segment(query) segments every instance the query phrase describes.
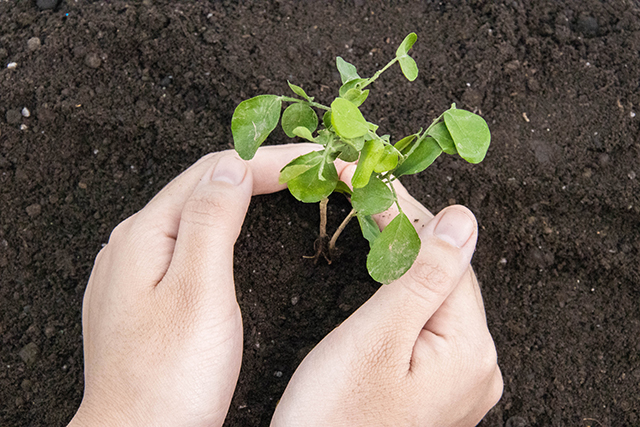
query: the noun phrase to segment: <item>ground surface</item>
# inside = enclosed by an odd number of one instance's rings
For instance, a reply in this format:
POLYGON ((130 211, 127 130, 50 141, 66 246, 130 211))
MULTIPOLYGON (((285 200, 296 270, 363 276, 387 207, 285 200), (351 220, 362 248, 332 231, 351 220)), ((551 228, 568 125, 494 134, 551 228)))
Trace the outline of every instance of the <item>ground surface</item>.
MULTIPOLYGON (((532 1, 374 2, 356 1, 288 2, 143 2, 64 0, 56 9, 41 11, 30 1, 0 1, 0 398, 0 426, 62 425, 71 418, 82 397, 81 300, 93 259, 115 225, 140 208, 169 180, 205 153, 229 148, 231 112, 241 100, 261 93, 288 94, 287 78, 327 103, 340 85, 333 61, 339 54, 369 75, 388 60, 403 37, 412 30, 419 34, 414 54, 421 70, 416 82, 408 84, 397 70, 387 73, 376 84, 364 111, 394 137, 417 130, 453 103, 483 114, 492 129, 493 143, 485 162, 475 167, 453 158, 440 158, 430 170, 403 181, 416 197, 435 212, 453 202, 468 205, 476 214, 482 230, 474 265, 483 286, 488 322, 495 338, 505 382, 504 396, 482 426, 640 426, 640 116, 640 12, 636 1, 532 1), (31 117, 17 115, 26 106, 31 117)), ((364 302, 377 288, 364 269, 367 244, 352 223, 339 243, 345 254, 337 263, 314 265, 299 255, 311 253, 318 220, 316 206, 299 204, 285 192, 253 199, 237 248, 237 289, 245 324, 245 359, 226 426, 265 426, 295 367, 314 344, 364 302)), ((336 227, 349 205, 338 196, 330 204, 330 227, 336 227)), ((269 143, 285 142, 280 132, 269 143)))

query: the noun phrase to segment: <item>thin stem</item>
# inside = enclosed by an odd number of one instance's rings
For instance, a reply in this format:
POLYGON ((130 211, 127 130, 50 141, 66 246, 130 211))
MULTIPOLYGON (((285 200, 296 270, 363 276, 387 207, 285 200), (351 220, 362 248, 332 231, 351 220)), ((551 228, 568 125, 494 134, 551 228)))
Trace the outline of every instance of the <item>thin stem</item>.
POLYGON ((387 181, 388 185, 391 190, 397 206, 399 211, 399 213, 403 213, 403 211, 399 203, 396 191, 390 179, 387 179, 387 181))
POLYGON ((323 239, 327 237, 327 231, 326 233, 327 223, 327 212, 328 198, 324 198, 319 202, 320 214, 320 220, 319 239, 323 239))
POLYGON ((284 101, 290 102, 305 103, 311 106, 315 107, 329 111, 330 107, 314 102, 295 98, 284 96, 280 96, 280 99, 284 101))
POLYGON ((380 70, 379 70, 370 78, 362 85, 359 86, 360 89, 364 89, 367 86, 374 82, 379 76, 396 62, 399 61, 397 57, 392 60, 384 67, 380 70))
POLYGON ((347 225, 354 216, 356 216, 356 212, 354 208, 350 212, 340 225, 336 231, 333 235, 329 243, 329 253, 331 254, 335 248, 335 245, 338 238, 347 225))

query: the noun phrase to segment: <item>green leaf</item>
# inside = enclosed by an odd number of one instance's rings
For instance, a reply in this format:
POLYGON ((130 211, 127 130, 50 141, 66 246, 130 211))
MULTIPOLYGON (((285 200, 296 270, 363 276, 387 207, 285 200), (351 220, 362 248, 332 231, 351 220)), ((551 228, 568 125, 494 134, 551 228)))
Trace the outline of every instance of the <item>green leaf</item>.
POLYGON ((367 268, 370 274, 373 279, 384 284, 388 284, 399 278, 407 272, 413 264, 419 253, 421 244, 420 238, 410 221, 404 213, 400 213, 391 221, 374 241, 367 259, 367 268))
POLYGON ((291 83, 287 81, 288 84, 291 89, 294 93, 310 102, 312 102, 314 98, 313 97, 309 97, 306 93, 301 87, 291 83))
POLYGON ((374 166, 374 172, 379 173, 385 172, 394 169, 398 164, 400 154, 396 148, 390 145, 386 145, 384 150, 384 154, 381 158, 376 166, 374 166))
POLYGON ((453 140, 458 153, 461 157, 471 163, 478 163, 483 160, 487 152, 491 140, 490 132, 485 120, 481 117, 468 111, 460 109, 451 109, 444 112, 444 120, 447 128, 453 140))
POLYGON ((337 134, 344 138, 350 139, 357 138, 366 134, 369 130, 367 123, 359 109, 351 102, 343 98, 336 98, 331 105, 331 122, 337 134))
POLYGON ((406 55, 408 52, 412 47, 416 41, 417 39, 417 35, 413 32, 408 35, 405 38, 401 44, 398 48, 396 52, 396 57, 400 57, 406 55))
POLYGON ((346 195, 351 196, 352 192, 348 185, 342 181, 338 181, 338 182, 335 189, 334 188, 334 192, 338 192, 346 195))
POLYGON ((365 142, 365 138, 361 136, 361 137, 351 139, 345 138, 341 138, 341 141, 353 147, 358 152, 362 150, 364 146, 365 142))
POLYGON ((353 103, 357 107, 361 105, 368 98, 369 90, 367 89, 363 91, 359 89, 355 88, 347 91, 343 98, 344 98, 353 103))
POLYGON ((410 135, 399 140, 394 146, 398 151, 402 151, 417 139, 418 135, 414 134, 415 135, 410 135))
POLYGON ((429 135, 433 137, 437 142, 445 153, 450 155, 457 154, 457 151, 452 138, 444 122, 439 122, 429 130, 429 135))
POLYGON ((325 111, 325 112, 323 115, 323 124, 327 130, 332 128, 331 119, 331 111, 325 111))
POLYGON ((410 56, 406 55, 398 58, 399 63, 401 67, 402 71, 405 76, 409 81, 413 81, 417 78, 418 74, 418 68, 416 62, 410 56))
POLYGON ((242 159, 249 160, 253 158, 258 148, 275 128, 279 122, 281 107, 281 100, 279 96, 273 95, 262 95, 243 101, 236 108, 233 115, 231 125, 235 148, 242 159))
POLYGON ((362 215, 358 214, 357 216, 361 229, 364 238, 368 240, 371 247, 377 238, 381 233, 379 228, 377 224, 373 218, 369 215, 362 215))
POLYGON ((344 97, 346 93, 350 90, 355 88, 358 89, 360 84, 367 81, 366 79, 357 78, 347 82, 342 85, 339 90, 339 95, 340 97, 344 97))
POLYGON ((360 79, 355 66, 349 63, 339 56, 336 59, 336 65, 339 72, 341 76, 342 84, 346 83, 355 79, 360 79))
POLYGON ((414 146, 410 148, 403 163, 392 173, 397 177, 404 175, 414 174, 422 171, 432 164, 435 160, 443 151, 433 137, 424 137, 419 139, 414 146))
POLYGON ((283 129, 287 136, 291 138, 295 137, 294 129, 301 127, 307 128, 310 134, 315 131, 318 125, 318 117, 311 107, 307 105, 299 103, 294 103, 287 107, 282 115, 281 124, 283 129))
POLYGON ((293 165, 288 165, 283 168, 280 173, 279 178, 279 183, 284 184, 312 168, 314 166, 310 164, 297 164, 293 165))
POLYGON ((367 185, 361 188, 354 188, 351 200, 353 207, 358 214, 367 215, 371 215, 383 212, 391 206, 395 200, 393 193, 385 183, 379 178, 374 175, 372 175, 367 185))
POLYGON ((298 126, 292 132, 294 136, 297 136, 308 140, 312 142, 315 142, 315 138, 314 140, 312 133, 311 133, 308 128, 302 126, 298 126))
MULTIPOLYGON (((350 144, 344 142, 335 148, 340 152, 338 158, 346 162, 354 162, 358 160, 359 154, 358 150, 357 150, 350 144)), ((364 140, 363 143, 364 145, 364 140)))
POLYGON ((354 188, 361 188, 367 185, 368 183, 374 168, 384 154, 384 146, 383 142, 377 139, 366 141, 360 155, 360 158, 353 176, 352 179, 352 184, 354 188))
MULTIPOLYGON (((290 167, 298 165, 306 165, 310 166, 307 170, 299 174, 288 181, 288 187, 293 196, 300 201, 307 203, 314 203, 318 202, 333 192, 336 187, 338 180, 338 175, 333 163, 324 163, 323 151, 308 153, 295 159, 282 169, 283 172, 290 167), (319 175, 321 168, 323 180, 320 180, 319 175)), ((296 170, 302 170, 301 167, 296 170)))

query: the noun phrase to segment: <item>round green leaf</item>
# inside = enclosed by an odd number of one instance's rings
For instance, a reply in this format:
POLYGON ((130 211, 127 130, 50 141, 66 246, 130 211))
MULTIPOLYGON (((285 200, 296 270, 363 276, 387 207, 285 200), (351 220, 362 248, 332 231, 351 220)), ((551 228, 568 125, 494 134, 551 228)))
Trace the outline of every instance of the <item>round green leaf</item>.
POLYGON ((273 95, 261 95, 241 102, 235 110, 231 122, 231 126, 235 149, 243 160, 251 160, 259 147, 278 124, 281 108, 281 101, 280 97, 273 95))
POLYGON ((413 81, 417 78, 418 74, 418 68, 416 62, 410 56, 406 55, 397 58, 401 67, 402 71, 405 76, 409 81, 413 81))
POLYGON ((368 125, 358 107, 349 101, 343 98, 336 98, 331 105, 331 122, 336 133, 343 138, 351 139, 360 137, 368 133, 369 129, 368 125))
POLYGON ((298 175, 294 176, 287 182, 289 190, 294 197, 299 200, 306 203, 314 203, 318 202, 333 192, 338 182, 338 175, 335 167, 332 162, 324 163, 323 151, 308 153, 295 159, 282 169, 282 173, 293 166, 304 165, 310 166, 306 171, 302 171, 303 167, 292 170, 291 175, 295 175, 295 172, 301 171, 298 175), (322 179, 320 179, 320 173, 322 173, 322 179))
POLYGON ((367 259, 367 268, 372 278, 377 281, 384 284, 388 284, 399 278, 407 272, 413 264, 420 250, 421 242, 419 237, 411 222, 404 213, 400 213, 391 221, 374 241, 367 259))
MULTIPOLYGON (((287 107, 283 113, 281 122, 284 132, 292 139, 295 135, 294 130, 298 127, 303 127, 309 130, 310 133, 314 132, 318 125, 318 117, 311 107, 305 104, 299 103, 295 103, 287 107)), ((303 137, 308 139, 306 136, 303 137)))
POLYGON ((490 142, 490 132, 485 120, 481 117, 468 111, 460 109, 450 109, 444 112, 444 120, 448 130, 453 140, 458 153, 461 157, 471 163, 478 163, 483 160, 487 152, 490 142))
POLYGON ((413 32, 408 35, 405 38, 401 44, 398 48, 396 52, 396 57, 400 57, 406 55, 408 52, 412 47, 416 41, 417 39, 417 35, 413 32))
POLYGON ((409 150, 404 161, 393 173, 397 177, 404 175, 419 173, 425 169, 434 162, 437 157, 442 153, 442 150, 433 137, 424 137, 417 141, 409 150))
POLYGON ((444 122, 439 122, 429 129, 429 135, 433 137, 440 146, 445 153, 450 155, 457 154, 457 151, 452 138, 444 122))
POLYGON ((376 176, 372 176, 367 185, 361 188, 354 188, 351 200, 352 205, 358 214, 367 215, 371 215, 383 212, 391 206, 395 200, 393 193, 385 183, 376 176))

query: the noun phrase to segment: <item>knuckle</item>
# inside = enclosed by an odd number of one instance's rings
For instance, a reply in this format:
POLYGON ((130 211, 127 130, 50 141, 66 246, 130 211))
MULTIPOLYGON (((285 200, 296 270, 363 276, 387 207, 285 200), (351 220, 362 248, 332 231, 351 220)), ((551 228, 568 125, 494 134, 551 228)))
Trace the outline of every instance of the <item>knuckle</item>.
POLYGON ((210 225, 217 222, 221 218, 227 217, 232 215, 232 211, 230 208, 230 200, 219 194, 214 197, 210 195, 204 196, 195 196, 188 199, 184 207, 181 220, 188 223, 210 225))
POLYGON ((112 231, 108 240, 108 244, 116 244, 122 242, 126 240, 130 233, 131 227, 135 219, 135 214, 122 222, 115 227, 112 231))
POLYGON ((437 295, 447 295, 450 289, 453 279, 452 274, 440 265, 429 260, 417 258, 411 269, 407 273, 410 285, 417 286, 416 290, 421 295, 425 289, 437 295))

